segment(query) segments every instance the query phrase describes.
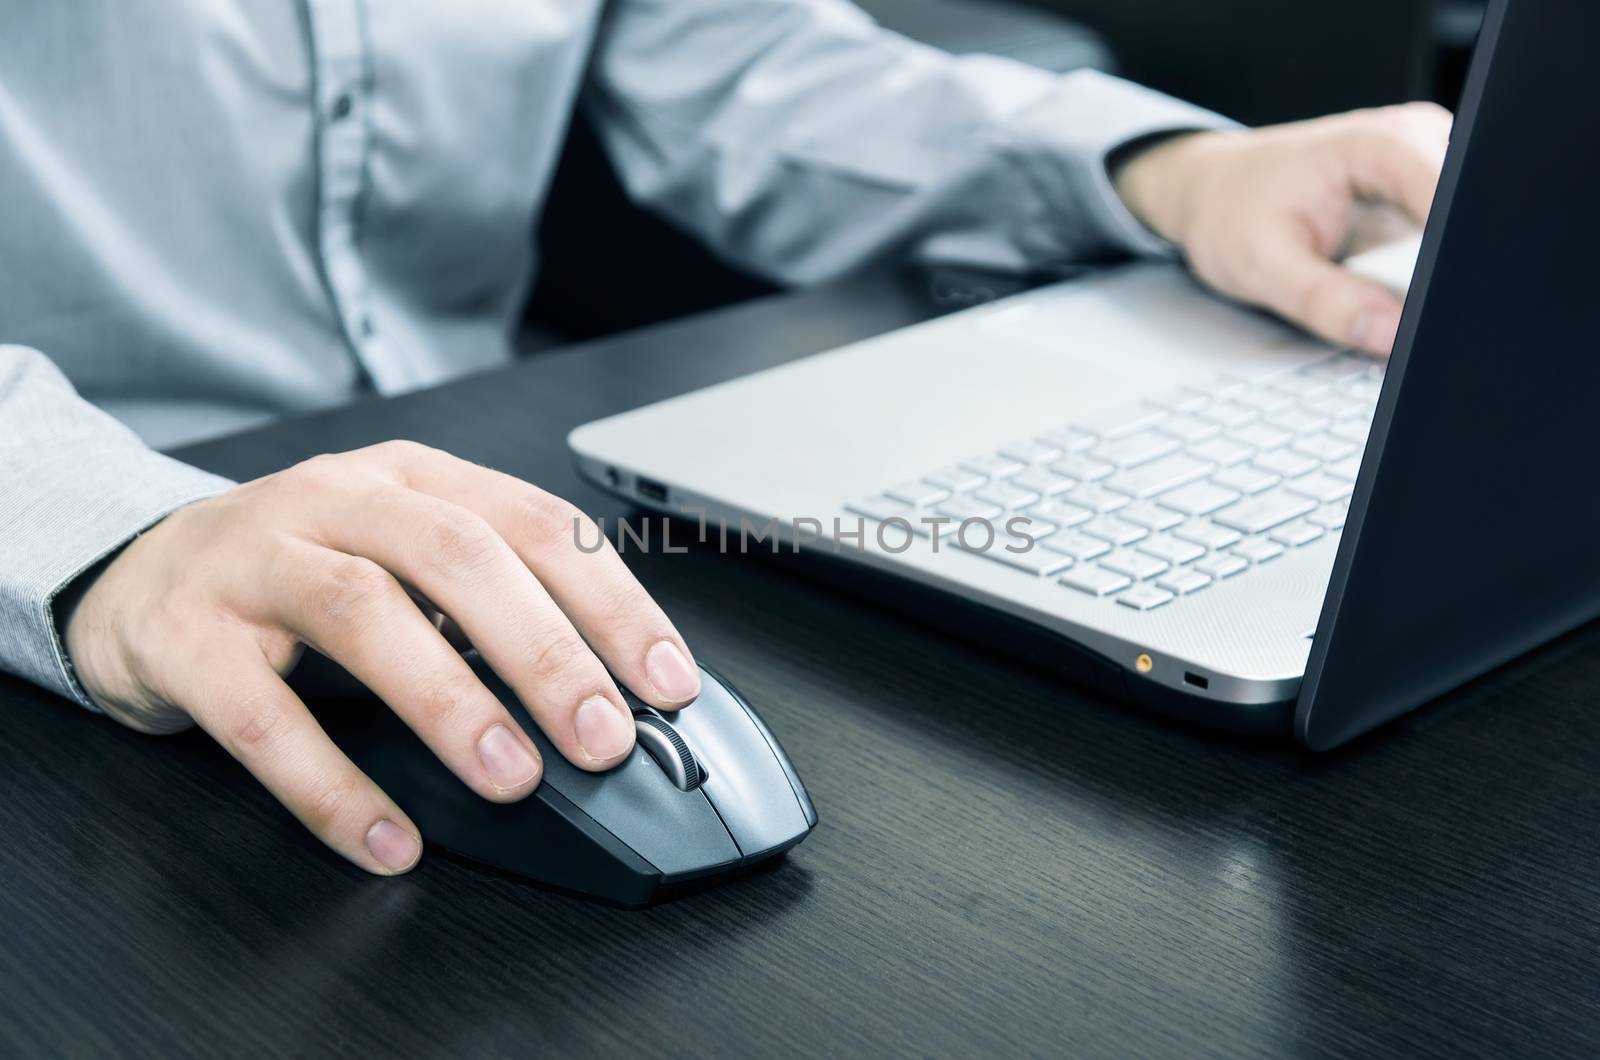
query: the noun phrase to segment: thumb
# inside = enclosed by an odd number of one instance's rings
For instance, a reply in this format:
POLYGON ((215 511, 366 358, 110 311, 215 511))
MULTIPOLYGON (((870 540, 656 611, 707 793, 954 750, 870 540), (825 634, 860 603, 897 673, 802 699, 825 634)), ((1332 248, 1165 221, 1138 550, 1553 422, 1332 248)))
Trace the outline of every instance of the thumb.
POLYGON ((1305 245, 1285 244, 1262 264, 1251 299, 1331 343, 1382 357, 1391 355, 1403 310, 1400 301, 1387 289, 1321 257, 1305 245))

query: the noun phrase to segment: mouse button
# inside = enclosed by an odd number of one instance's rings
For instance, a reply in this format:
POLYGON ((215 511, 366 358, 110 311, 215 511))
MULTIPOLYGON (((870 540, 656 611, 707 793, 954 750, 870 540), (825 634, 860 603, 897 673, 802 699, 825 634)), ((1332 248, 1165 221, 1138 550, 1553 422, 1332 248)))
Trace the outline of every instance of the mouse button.
POLYGON ((707 675, 700 698, 673 716, 673 724, 705 766, 705 777, 698 790, 705 795, 745 857, 792 844, 813 825, 780 762, 778 753, 741 703, 719 682, 707 675))
POLYGON ((700 791, 679 791, 645 750, 637 746, 625 763, 605 773, 590 773, 576 769, 557 787, 566 798, 666 875, 693 873, 739 861, 741 854, 718 815, 700 791))

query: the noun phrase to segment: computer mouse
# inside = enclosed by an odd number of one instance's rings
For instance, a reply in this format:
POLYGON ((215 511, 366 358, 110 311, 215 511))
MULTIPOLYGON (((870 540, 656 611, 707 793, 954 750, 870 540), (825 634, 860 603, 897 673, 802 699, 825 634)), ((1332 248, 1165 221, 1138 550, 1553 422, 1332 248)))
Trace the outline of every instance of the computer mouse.
POLYGON ((585 772, 570 764, 549 742, 511 691, 475 653, 468 654, 479 677, 501 698, 538 747, 544 762, 543 781, 529 797, 512 804, 485 801, 454 776, 395 714, 374 701, 373 709, 316 710, 344 751, 410 815, 427 841, 468 859, 558 889, 629 907, 643 906, 682 890, 695 889, 776 857, 803 840, 819 820, 809 796, 784 750, 745 699, 712 671, 701 668, 701 696, 677 712, 658 712, 623 690, 636 721, 637 745, 627 761, 604 773, 585 772))

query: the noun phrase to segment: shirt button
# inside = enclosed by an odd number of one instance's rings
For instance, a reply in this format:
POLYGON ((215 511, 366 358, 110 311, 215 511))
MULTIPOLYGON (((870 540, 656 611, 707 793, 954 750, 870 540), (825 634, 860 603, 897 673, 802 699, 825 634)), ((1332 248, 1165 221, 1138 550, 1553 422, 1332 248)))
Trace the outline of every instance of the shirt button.
POLYGON ((353 103, 350 94, 346 93, 338 96, 334 101, 330 110, 331 119, 335 121, 341 120, 348 116, 352 109, 353 103))

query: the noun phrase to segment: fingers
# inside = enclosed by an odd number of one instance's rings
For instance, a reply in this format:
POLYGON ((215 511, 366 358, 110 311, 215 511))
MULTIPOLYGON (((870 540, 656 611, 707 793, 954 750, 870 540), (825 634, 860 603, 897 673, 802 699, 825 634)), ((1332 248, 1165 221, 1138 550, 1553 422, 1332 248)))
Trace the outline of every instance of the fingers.
MULTIPOLYGON (((605 668, 528 567, 481 517, 448 502, 398 486, 381 485, 328 497, 318 511, 320 543, 332 550, 367 559, 420 592, 448 614, 513 690, 561 753, 579 767, 598 771, 616 765, 633 749, 633 719, 605 668)), ((302 612, 323 609, 331 620, 361 624, 365 614, 390 604, 373 601, 402 591, 396 585, 381 590, 373 573, 350 564, 316 596, 297 605, 302 612)), ((304 614, 284 618, 290 623, 319 621, 304 614)), ((461 685, 450 690, 462 696, 461 685)))
POLYGON ((1263 253, 1250 298, 1332 343, 1386 358, 1392 352, 1401 318, 1402 304, 1391 292, 1318 255, 1308 244, 1284 240, 1273 242, 1263 253))
POLYGON ((230 658, 207 660, 208 666, 190 671, 203 676, 189 698, 196 721, 275 795, 301 822, 331 848, 369 872, 388 876, 410 870, 421 856, 422 844, 417 828, 401 810, 333 744, 301 702, 259 655, 243 648, 230 658))
POLYGON ((278 594, 277 606, 286 626, 312 646, 335 660, 387 703, 457 776, 482 797, 508 802, 527 795, 539 781, 543 769, 537 750, 497 697, 489 691, 387 571, 368 560, 307 546, 286 555, 283 572, 268 589, 278 594))
POLYGON ((1367 121, 1344 139, 1343 148, 1348 154, 1346 165, 1358 192, 1364 197, 1390 202, 1402 208, 1418 225, 1426 224, 1436 193, 1449 140, 1450 120, 1448 112, 1432 105, 1410 105, 1362 113, 1367 121))
POLYGON ((604 661, 608 668, 642 699, 658 708, 677 709, 700 695, 699 673, 685 642, 661 608, 635 578, 599 529, 578 508, 521 480, 432 450, 421 449, 402 455, 400 470, 411 487, 478 513, 506 540, 604 661))

